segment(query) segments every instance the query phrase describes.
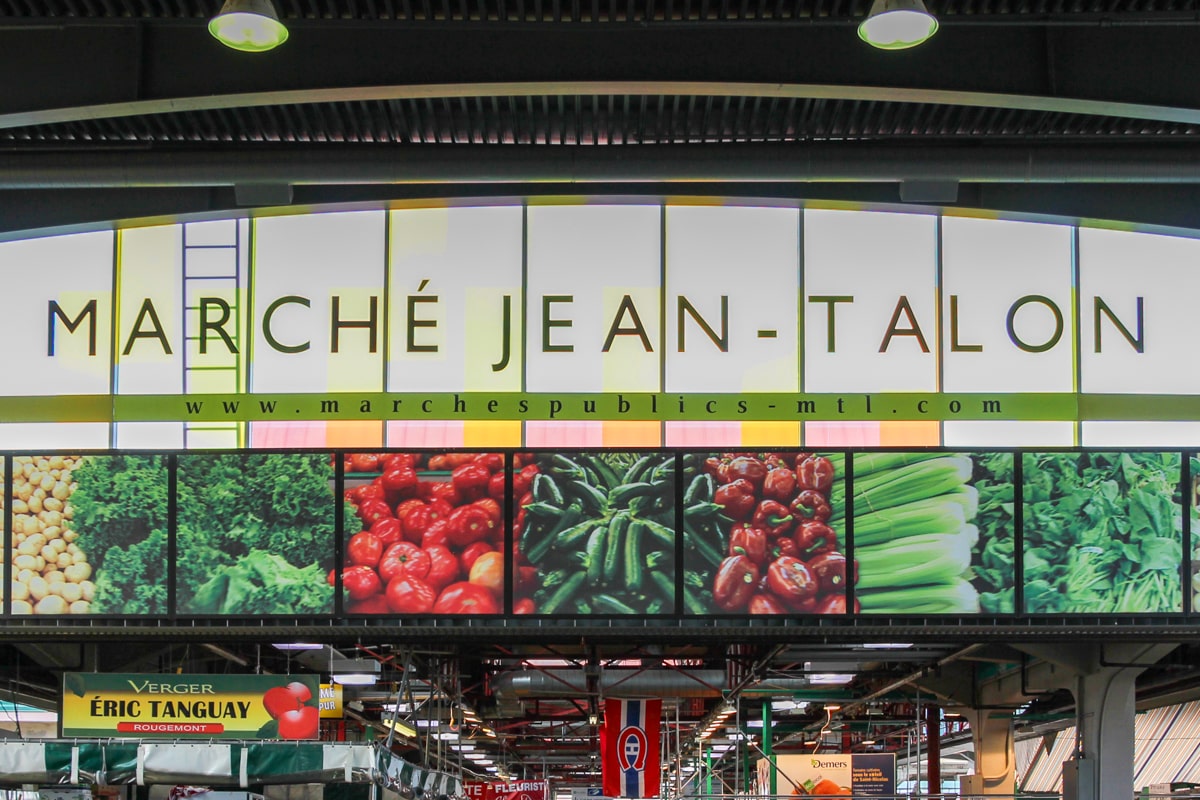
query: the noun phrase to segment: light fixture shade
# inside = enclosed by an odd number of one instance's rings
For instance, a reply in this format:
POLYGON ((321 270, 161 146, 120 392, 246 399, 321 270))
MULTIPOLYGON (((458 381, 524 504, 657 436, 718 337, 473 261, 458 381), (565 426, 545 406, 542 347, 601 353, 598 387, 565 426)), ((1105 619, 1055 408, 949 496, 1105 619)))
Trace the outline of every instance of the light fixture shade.
POLYGON ((288 38, 288 30, 279 20, 272 0, 225 0, 220 12, 209 21, 208 29, 215 38, 230 48, 246 52, 264 52, 283 44, 288 38))
POLYGON ((343 685, 372 685, 377 682, 378 676, 370 673, 344 673, 332 675, 332 682, 343 685))
POLYGON ((874 0, 870 12, 858 28, 858 34, 862 40, 879 49, 892 50, 906 49, 923 43, 935 34, 938 28, 938 21, 926 8, 922 0, 874 0))

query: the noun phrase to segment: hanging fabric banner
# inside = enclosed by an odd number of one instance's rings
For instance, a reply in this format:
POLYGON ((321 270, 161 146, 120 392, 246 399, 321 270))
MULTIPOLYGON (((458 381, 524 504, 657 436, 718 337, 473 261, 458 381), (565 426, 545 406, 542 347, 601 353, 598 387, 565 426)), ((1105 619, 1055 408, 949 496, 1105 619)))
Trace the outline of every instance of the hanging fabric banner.
POLYGON ((602 732, 602 766, 604 794, 609 797, 636 798, 658 797, 661 773, 660 752, 660 722, 662 706, 662 699, 644 700, 610 699, 605 700, 605 717, 602 732))

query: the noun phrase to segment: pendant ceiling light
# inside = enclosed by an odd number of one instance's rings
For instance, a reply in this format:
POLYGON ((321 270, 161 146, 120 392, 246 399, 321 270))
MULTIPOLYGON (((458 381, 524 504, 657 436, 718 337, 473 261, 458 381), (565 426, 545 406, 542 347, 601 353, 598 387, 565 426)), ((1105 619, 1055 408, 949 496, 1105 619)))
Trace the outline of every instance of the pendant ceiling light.
POLYGON ((920 44, 932 37, 938 28, 938 21, 926 8, 922 0, 874 0, 867 18, 859 25, 858 32, 861 39, 875 47, 887 50, 906 49, 920 44))
POLYGON ((209 21, 208 29, 217 40, 229 47, 243 52, 265 52, 282 44, 288 39, 288 30, 280 21, 271 0, 225 0, 220 12, 209 21))

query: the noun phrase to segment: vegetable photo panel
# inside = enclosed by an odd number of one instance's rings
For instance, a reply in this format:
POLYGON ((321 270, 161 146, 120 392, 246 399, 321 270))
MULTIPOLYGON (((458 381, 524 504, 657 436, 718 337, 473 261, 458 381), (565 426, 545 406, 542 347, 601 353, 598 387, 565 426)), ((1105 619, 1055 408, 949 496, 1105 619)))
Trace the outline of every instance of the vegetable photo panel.
POLYGON ((13 458, 11 569, 12 613, 20 615, 104 614, 130 616, 167 614, 168 474, 166 456, 129 454, 125 455, 18 455, 13 458))
POLYGON ((845 455, 802 452, 769 452, 747 453, 715 452, 684 455, 684 508, 683 512, 685 612, 696 614, 845 614, 848 583, 854 578, 845 556, 845 455))
POLYGON ((345 608, 348 614, 413 616, 503 613, 505 570, 504 547, 504 509, 506 489, 506 456, 499 453, 457 452, 418 453, 348 453, 344 459, 346 508, 353 517, 346 527, 347 541, 342 578, 345 608))
POLYGON ((1024 605, 1027 613, 1088 614, 1182 612, 1182 590, 1180 574, 1182 559, 1181 455, 1176 452, 1067 452, 1023 454, 1024 605))
POLYGON ((854 555, 858 570, 855 601, 862 614, 950 614, 1013 613, 1014 498, 1012 453, 974 454, 935 452, 907 453, 881 452, 855 454, 853 460, 854 478, 853 507, 854 555))
POLYGON ((518 456, 520 470, 514 476, 516 553, 515 614, 573 615, 650 615, 675 613, 676 456, 670 453, 588 452, 571 454, 534 453, 526 457, 518 456))
POLYGON ((329 454, 241 453, 187 454, 178 455, 177 510, 176 608, 180 615, 331 615, 335 609, 330 578, 336 550, 336 499, 334 491, 335 470, 329 454))

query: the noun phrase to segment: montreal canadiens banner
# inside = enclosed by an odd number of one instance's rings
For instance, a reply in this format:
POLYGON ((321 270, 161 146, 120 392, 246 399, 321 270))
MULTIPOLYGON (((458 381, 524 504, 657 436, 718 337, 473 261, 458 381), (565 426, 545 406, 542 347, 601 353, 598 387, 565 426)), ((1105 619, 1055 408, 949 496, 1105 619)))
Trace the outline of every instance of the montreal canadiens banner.
POLYGON ((644 700, 606 699, 605 704, 605 718, 602 730, 603 786, 605 797, 650 798, 659 796, 661 768, 660 749, 660 722, 662 706, 662 699, 644 700))

